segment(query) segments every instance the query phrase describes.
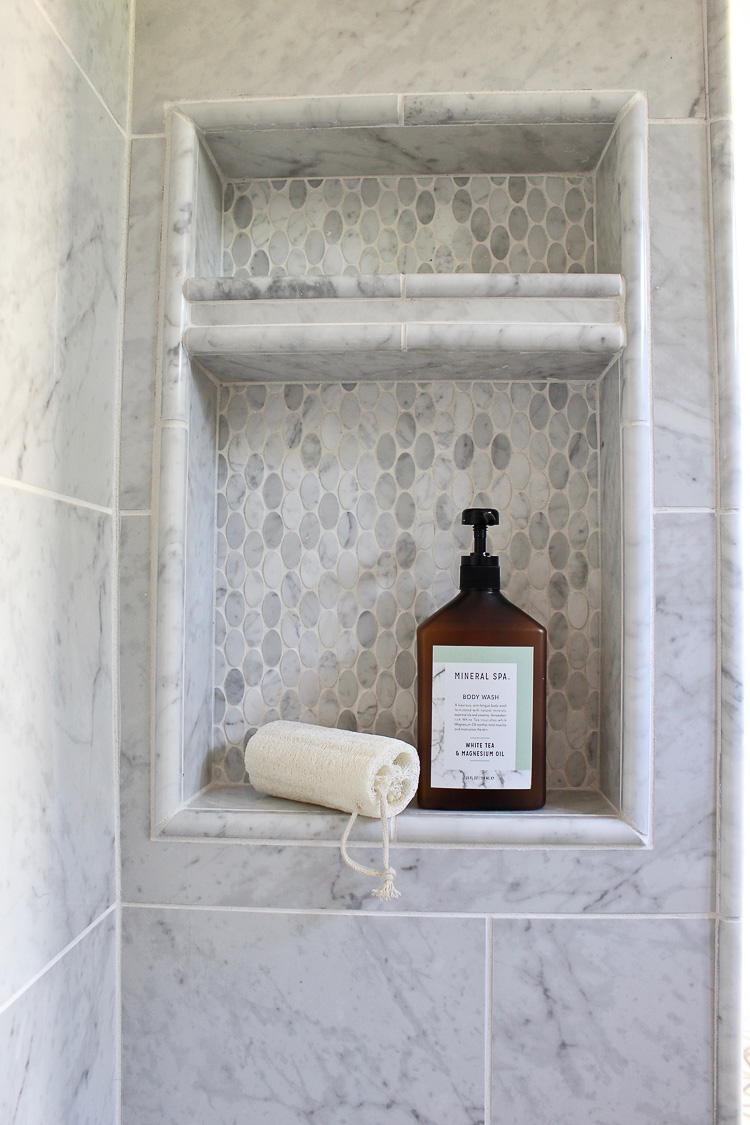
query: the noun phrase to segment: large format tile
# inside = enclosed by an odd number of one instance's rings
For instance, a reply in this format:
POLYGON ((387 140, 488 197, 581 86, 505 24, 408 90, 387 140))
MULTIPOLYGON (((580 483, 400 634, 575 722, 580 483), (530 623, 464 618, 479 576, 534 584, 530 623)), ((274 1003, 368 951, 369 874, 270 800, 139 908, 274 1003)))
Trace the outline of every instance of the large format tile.
POLYGON ((0 1017, 0 1119, 9 1125, 111 1125, 115 1122, 116 1034, 116 935, 113 915, 108 915, 29 988, 0 1017))
POLYGON ((123 350, 122 408, 120 443, 120 507, 126 509, 149 509, 151 504, 151 467, 156 366, 160 249, 164 168, 164 140, 137 138, 132 143, 132 153, 123 350))
POLYGON ((712 979, 711 923, 706 920, 567 920, 522 922, 494 921, 493 1120, 509 1125, 554 1121, 555 1125, 674 1125, 704 1125, 712 1118, 712 979))
POLYGON ((41 0, 42 5, 65 42, 121 126, 125 129, 127 122, 128 79, 131 5, 128 0, 41 0))
POLYGON ((732 110, 731 75, 731 47, 730 0, 707 0, 708 89, 710 117, 714 118, 731 114, 732 110))
POLYGON ((480 1125, 484 1120, 484 1008, 485 926, 481 920, 299 916, 153 909, 125 909, 123 941, 123 1125, 177 1125, 200 1120, 203 1125, 287 1125, 315 1121, 331 1125, 385 1121, 397 1125, 419 1120, 437 1125, 480 1125))
POLYGON ((0 130, 0 212, 13 218, 6 231, 0 263, 0 335, 3 339, 2 406, 0 413, 0 474, 106 506, 111 505, 118 352, 118 302, 122 182, 124 143, 120 132, 34 4, 7 3, 3 24, 5 62, 0 88, 4 108, 0 130))
POLYGON ((743 616, 743 552, 742 517, 740 513, 732 512, 720 515, 721 585, 721 737, 719 749, 720 775, 720 824, 718 888, 719 909, 723 917, 738 918, 742 913, 743 831, 744 807, 744 705, 745 683, 744 656, 745 640, 743 616))
POLYGON ((520 8, 459 0, 448 8, 438 0, 424 0, 420 5, 378 5, 376 10, 355 0, 345 0, 333 7, 325 0, 294 0, 282 8, 268 0, 249 6, 242 0, 195 0, 187 7, 178 0, 147 0, 138 6, 136 31, 134 131, 161 131, 164 100, 244 97, 261 92, 268 96, 431 91, 490 90, 500 82, 510 90, 645 89, 655 117, 689 117, 704 113, 701 3, 697 0, 686 0, 676 9, 673 0, 653 0, 646 6, 635 1, 614 5, 560 6, 545 0, 531 0, 520 8), (252 41, 252 69, 248 70, 247 43, 252 41))
POLYGON ((107 907, 114 897, 113 711, 111 653, 111 519, 104 514, 41 497, 7 485, 0 490, 1 525, 0 568, 4 580, 0 594, 0 709, 1 753, 7 809, 0 821, 0 853, 4 858, 0 886, 1 915, 13 922, 0 927, 0 1002, 14 992, 107 907))
POLYGON ((741 422, 741 396, 739 372, 735 249, 734 150, 733 126, 731 120, 721 120, 710 124, 711 162, 714 244, 714 268, 718 377, 718 459, 720 506, 723 510, 740 508, 742 501, 742 459, 743 438, 741 422))
POLYGON ((705 127, 698 124, 650 126, 650 160, 653 345, 654 492, 656 506, 712 506, 714 501, 714 446, 713 327, 708 228, 708 194, 705 127))
POLYGON ((743 1082, 743 1065, 741 1045, 743 1041, 742 1024, 742 991, 738 984, 742 979, 742 922, 718 920, 716 924, 717 958, 716 1097, 716 1125, 735 1125, 742 1120, 743 1082))

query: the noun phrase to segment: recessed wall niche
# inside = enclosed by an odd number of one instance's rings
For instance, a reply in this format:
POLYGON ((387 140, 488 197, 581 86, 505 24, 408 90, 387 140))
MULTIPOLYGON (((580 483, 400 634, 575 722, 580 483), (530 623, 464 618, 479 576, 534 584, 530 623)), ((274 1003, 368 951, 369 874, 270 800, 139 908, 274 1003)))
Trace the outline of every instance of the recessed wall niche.
POLYGON ((243 782, 242 747, 257 725, 281 717, 415 738, 415 624, 455 594, 458 556, 467 545, 460 509, 477 501, 502 510, 496 543, 509 596, 544 622, 549 630, 549 808, 533 817, 463 817, 414 811, 400 818, 398 839, 404 843, 611 842, 642 844, 648 833, 651 603, 645 280, 645 107, 641 96, 557 94, 265 100, 179 106, 169 113, 158 547, 154 823, 167 833, 334 840, 339 818, 259 798, 243 782))

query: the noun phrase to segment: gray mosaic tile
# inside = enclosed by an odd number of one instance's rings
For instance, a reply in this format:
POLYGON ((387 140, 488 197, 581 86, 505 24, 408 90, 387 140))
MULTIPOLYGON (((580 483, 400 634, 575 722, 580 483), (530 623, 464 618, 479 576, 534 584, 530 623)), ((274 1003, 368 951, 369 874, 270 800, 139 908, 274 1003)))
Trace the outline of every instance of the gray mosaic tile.
POLYGON ((498 507, 501 521, 492 536, 493 550, 500 555, 504 592, 549 629, 549 685, 548 782, 551 788, 594 787, 598 781, 600 567, 599 562, 598 404, 597 387, 589 383, 392 383, 252 385, 221 388, 218 423, 214 754, 214 782, 241 782, 243 745, 260 724, 283 718, 391 735, 416 742, 416 625, 457 594, 459 557, 470 547, 470 530, 459 523, 462 508, 475 505, 498 507))
POLYGON ((229 276, 258 276, 416 273, 595 272, 593 175, 475 176, 382 177, 270 180, 226 184, 224 199, 223 272, 229 276))

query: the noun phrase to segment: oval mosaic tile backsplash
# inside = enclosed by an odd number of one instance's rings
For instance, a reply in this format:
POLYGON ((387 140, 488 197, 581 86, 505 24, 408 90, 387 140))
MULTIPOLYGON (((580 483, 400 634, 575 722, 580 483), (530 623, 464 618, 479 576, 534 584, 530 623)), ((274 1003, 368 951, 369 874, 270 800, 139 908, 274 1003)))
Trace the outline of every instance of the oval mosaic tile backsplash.
POLYGON ((475 176, 380 177, 271 180, 227 184, 224 198, 223 271, 226 276, 464 272, 595 272, 593 175, 475 176))
POLYGON ((500 526, 492 531, 492 548, 501 558, 503 587, 510 599, 544 623, 549 630, 548 781, 551 788, 595 786, 598 778, 599 634, 600 599, 597 386, 590 383, 385 383, 223 386, 218 423, 218 456, 214 780, 223 784, 243 781, 243 745, 259 724, 285 718, 393 735, 415 742, 415 630, 418 623, 457 593, 459 555, 470 548, 470 530, 459 523, 462 508, 482 504, 500 509, 500 526))

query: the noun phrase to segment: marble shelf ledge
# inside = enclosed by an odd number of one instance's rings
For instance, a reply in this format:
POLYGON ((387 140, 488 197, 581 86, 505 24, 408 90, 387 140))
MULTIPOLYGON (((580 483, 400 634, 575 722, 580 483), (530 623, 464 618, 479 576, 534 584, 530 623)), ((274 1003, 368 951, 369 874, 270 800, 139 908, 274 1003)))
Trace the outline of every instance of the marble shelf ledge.
MULTIPOLYGON (((410 807, 392 823, 392 840, 395 847, 482 848, 513 847, 647 847, 647 839, 630 826, 601 794, 594 792, 552 791, 544 809, 531 813, 475 813, 437 812, 410 807)), ((160 827, 159 836, 173 838, 240 840, 257 844, 338 847, 348 816, 330 809, 260 795, 248 785, 210 787, 190 800, 160 827)), ((380 840, 380 822, 359 817, 351 838, 353 846, 371 846, 380 840)))
POLYGON ((182 340, 189 356, 208 373, 224 381, 331 380, 333 355, 346 355, 335 376, 345 381, 405 375, 435 379, 488 378, 598 378, 622 352, 625 344, 623 279, 618 275, 421 275, 363 277, 241 278, 189 279, 183 287, 191 316, 182 340))

